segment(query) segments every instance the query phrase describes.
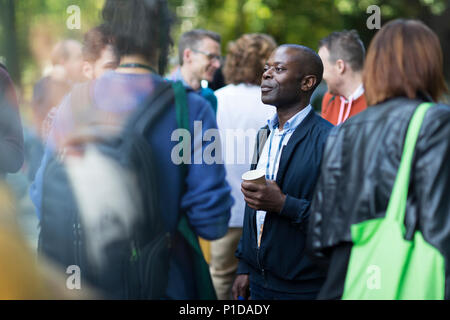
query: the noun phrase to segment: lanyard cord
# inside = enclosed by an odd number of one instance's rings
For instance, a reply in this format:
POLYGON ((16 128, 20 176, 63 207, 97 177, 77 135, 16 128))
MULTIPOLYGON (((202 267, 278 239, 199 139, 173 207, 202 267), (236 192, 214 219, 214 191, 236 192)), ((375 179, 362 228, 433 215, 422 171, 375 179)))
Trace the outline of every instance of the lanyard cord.
POLYGON ((346 101, 341 95, 340 100, 341 98, 341 103, 339 115, 337 125, 341 124, 343 122, 348 119, 352 106, 353 101, 353 97, 350 98, 348 105, 347 111, 344 117, 343 110, 344 112, 345 108, 346 101))
POLYGON ((279 157, 282 146, 284 139, 288 132, 287 133, 287 129, 283 134, 281 138, 279 143, 277 152, 275 156, 273 168, 271 176, 269 173, 270 169, 270 156, 272 147, 273 137, 275 134, 275 127, 274 130, 271 134, 268 155, 268 159, 266 167, 266 179, 274 180, 276 164, 279 157))
POLYGON ((119 66, 118 68, 139 68, 148 70, 156 74, 158 74, 154 68, 148 65, 137 63, 127 63, 119 66))

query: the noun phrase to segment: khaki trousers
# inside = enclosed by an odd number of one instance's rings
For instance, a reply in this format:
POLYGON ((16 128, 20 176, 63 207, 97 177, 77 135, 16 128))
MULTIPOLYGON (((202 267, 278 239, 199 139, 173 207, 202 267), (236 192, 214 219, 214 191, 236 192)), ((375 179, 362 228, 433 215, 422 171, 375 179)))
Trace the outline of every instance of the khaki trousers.
POLYGON ((238 260, 235 256, 235 253, 242 234, 242 228, 229 228, 227 234, 222 238, 211 242, 210 249, 210 271, 214 287, 219 300, 228 300, 232 299, 231 294, 231 290, 236 274, 238 264, 238 260))

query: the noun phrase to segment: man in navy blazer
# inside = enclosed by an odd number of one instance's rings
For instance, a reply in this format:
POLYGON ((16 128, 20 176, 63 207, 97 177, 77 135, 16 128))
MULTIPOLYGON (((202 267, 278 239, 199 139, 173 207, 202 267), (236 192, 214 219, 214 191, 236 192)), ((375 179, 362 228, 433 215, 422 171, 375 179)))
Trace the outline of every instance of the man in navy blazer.
POLYGON ((277 113, 258 134, 254 163, 251 168, 266 171, 266 185, 244 181, 241 187, 246 204, 243 233, 236 254, 239 261, 237 276, 233 286, 233 298, 246 299, 250 296, 253 300, 290 299, 315 299, 324 281, 326 273, 310 260, 305 252, 306 234, 310 204, 320 167, 324 146, 332 125, 315 113, 310 104, 310 96, 322 80, 323 66, 320 57, 310 48, 297 45, 283 45, 277 48, 266 63, 261 86, 262 102, 277 107, 277 113))

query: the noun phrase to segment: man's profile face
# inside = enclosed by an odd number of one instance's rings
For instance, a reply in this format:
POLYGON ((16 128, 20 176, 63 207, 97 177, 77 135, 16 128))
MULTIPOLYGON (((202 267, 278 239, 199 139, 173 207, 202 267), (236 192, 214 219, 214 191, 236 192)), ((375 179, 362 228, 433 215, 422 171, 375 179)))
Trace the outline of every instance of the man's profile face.
POLYGON ((270 57, 265 66, 261 84, 262 102, 266 104, 273 105, 277 107, 294 104, 300 101, 302 93, 300 85, 302 65, 300 58, 301 53, 294 49, 287 47, 278 47, 270 57))
POLYGON ((68 79, 72 82, 79 82, 84 80, 84 76, 82 70, 83 70, 83 66, 82 47, 80 43, 72 42, 67 45, 67 49, 69 53, 69 56, 67 60, 64 64, 64 68, 65 68, 68 79))
POLYGON ((118 59, 116 55, 112 46, 108 45, 102 51, 100 56, 97 60, 93 62, 85 61, 83 67, 83 72, 85 77, 90 80, 96 79, 102 76, 107 71, 116 69, 118 65, 118 59))
POLYGON ((107 71, 116 69, 118 66, 118 59, 116 55, 112 46, 108 45, 103 49, 100 57, 94 64, 94 78, 98 78, 102 75, 107 71))
POLYGON ((333 64, 330 60, 330 54, 328 49, 324 45, 319 49, 318 54, 322 61, 324 68, 323 78, 326 82, 328 87, 328 91, 333 95, 338 95, 340 94, 338 90, 338 85, 341 81, 340 82, 338 71, 335 63, 333 64))
POLYGON ((220 57, 221 54, 220 45, 219 43, 209 38, 204 38, 200 43, 196 49, 192 49, 191 71, 198 81, 205 80, 211 82, 217 69, 220 68, 221 63, 219 59, 211 57, 220 57))

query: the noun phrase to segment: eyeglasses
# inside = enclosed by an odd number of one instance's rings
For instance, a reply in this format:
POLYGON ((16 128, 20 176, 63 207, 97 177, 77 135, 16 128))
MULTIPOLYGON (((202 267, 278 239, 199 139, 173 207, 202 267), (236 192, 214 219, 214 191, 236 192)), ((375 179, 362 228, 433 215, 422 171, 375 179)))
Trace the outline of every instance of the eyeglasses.
POLYGON ((206 56, 210 61, 215 60, 222 64, 223 58, 222 56, 213 54, 214 53, 208 53, 200 50, 192 49, 191 49, 193 52, 202 54, 206 56))

